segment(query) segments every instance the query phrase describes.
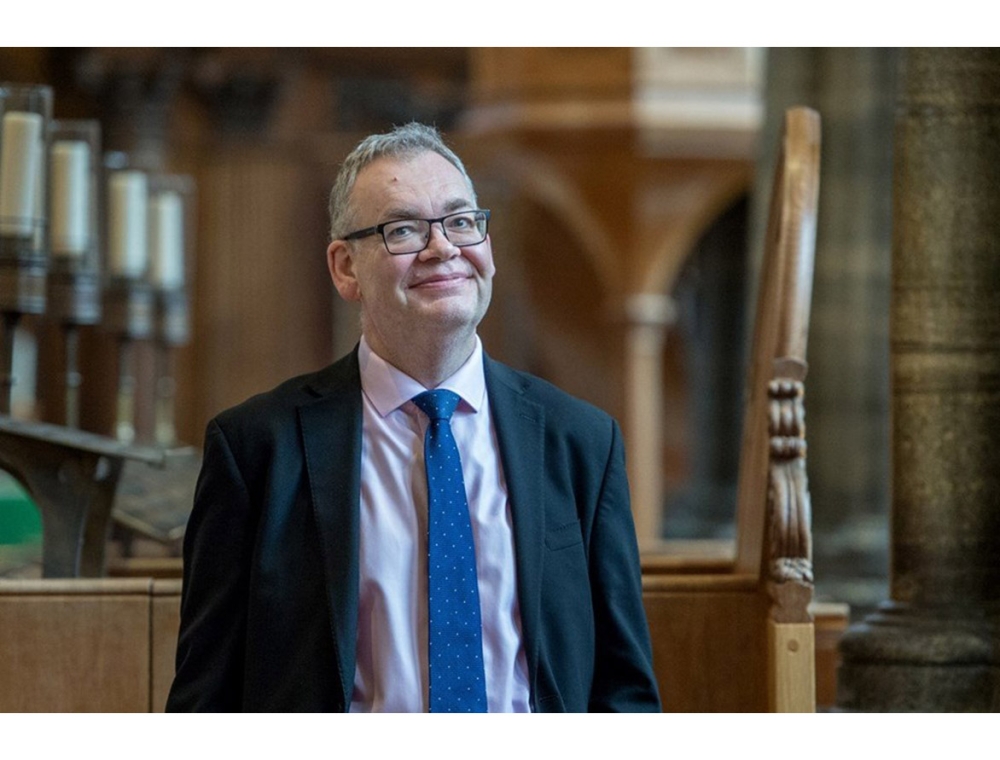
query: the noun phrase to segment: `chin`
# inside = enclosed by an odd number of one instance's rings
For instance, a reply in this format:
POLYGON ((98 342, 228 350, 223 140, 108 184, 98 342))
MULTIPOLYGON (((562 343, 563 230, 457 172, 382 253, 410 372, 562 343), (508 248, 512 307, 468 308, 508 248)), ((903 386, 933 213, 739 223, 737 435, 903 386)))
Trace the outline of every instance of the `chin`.
POLYGON ((482 319, 486 310, 485 305, 479 304, 457 303, 448 303, 445 299, 432 305, 423 312, 431 320, 442 326, 455 327, 468 326, 475 327, 482 319))

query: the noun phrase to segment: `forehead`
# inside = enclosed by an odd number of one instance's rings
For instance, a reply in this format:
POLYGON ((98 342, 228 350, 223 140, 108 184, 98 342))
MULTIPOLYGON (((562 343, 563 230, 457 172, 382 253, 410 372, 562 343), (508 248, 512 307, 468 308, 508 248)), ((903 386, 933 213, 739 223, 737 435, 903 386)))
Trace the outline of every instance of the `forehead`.
POLYGON ((366 223, 380 221, 383 215, 432 215, 473 205, 473 192, 462 173, 446 159, 435 152, 427 151, 410 156, 378 158, 359 172, 351 193, 351 205, 360 222, 366 223), (362 216, 373 216, 378 218, 362 218, 362 216))

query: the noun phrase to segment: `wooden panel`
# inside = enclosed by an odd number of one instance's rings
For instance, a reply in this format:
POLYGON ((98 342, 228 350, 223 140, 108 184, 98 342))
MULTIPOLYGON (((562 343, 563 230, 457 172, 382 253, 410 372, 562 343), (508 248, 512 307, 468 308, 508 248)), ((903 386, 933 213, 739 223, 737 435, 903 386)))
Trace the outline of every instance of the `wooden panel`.
POLYGON ((221 410, 268 389, 291 376, 317 369, 331 361, 332 328, 330 322, 332 290, 323 255, 326 247, 324 190, 316 186, 312 156, 277 145, 208 146, 196 176, 199 190, 197 285, 193 295, 194 376, 178 380, 194 384, 190 407, 178 411, 195 423, 179 423, 184 440, 199 446, 206 422, 221 410))
POLYGON ((150 606, 149 580, 27 581, 0 581, 0 702, 0 712, 143 712, 149 710, 150 606))
MULTIPOLYGON (((162 711, 173 677, 179 618, 181 582, 177 580, 104 579, 71 581, 0 581, 0 712, 91 712, 162 711)), ((653 642, 654 664, 666 712, 756 712, 768 709, 766 598, 754 584, 739 576, 665 576, 646 580, 644 600, 653 642)), ((829 658, 847 621, 846 611, 839 608, 817 612, 817 676, 823 689, 835 695, 835 661, 829 658)), ((818 703, 831 705, 834 698, 824 692, 818 703)), ((811 648, 800 650, 804 657, 813 657, 811 648)))
POLYGON ((163 712, 169 691, 175 672, 175 660, 180 620, 180 604, 181 582, 177 580, 154 581, 152 607, 151 706, 152 712, 163 712))
POLYGON ((754 589, 741 591, 726 590, 712 591, 708 587, 702 591, 645 591, 644 602, 652 638, 654 664, 665 712, 761 712, 767 710, 767 663, 765 618, 767 611, 767 600, 754 589))
POLYGON ((694 574, 683 574, 643 575, 642 584, 644 593, 674 593, 678 592, 716 594, 721 592, 754 593, 759 589, 759 581, 754 576, 721 573, 716 575, 694 574))

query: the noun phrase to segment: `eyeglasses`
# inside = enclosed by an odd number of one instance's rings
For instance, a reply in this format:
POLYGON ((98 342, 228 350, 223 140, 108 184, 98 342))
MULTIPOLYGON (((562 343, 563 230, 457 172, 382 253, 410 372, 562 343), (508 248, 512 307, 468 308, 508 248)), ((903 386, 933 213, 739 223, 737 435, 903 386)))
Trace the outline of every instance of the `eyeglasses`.
POLYGON ((344 236, 344 240, 360 239, 381 233, 387 251, 393 255, 417 254, 427 248, 430 238, 431 226, 436 223, 441 223, 443 232, 448 241, 459 247, 476 245, 484 241, 487 235, 490 209, 478 209, 458 212, 434 219, 407 219, 388 221, 375 226, 352 232, 344 236))

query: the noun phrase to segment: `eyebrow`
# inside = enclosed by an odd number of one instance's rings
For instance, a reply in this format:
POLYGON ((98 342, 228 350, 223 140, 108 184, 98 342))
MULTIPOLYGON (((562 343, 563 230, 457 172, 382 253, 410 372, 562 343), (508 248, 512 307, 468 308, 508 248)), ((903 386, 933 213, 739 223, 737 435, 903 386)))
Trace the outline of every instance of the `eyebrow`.
MULTIPOLYGON (((418 219, 422 218, 419 212, 412 207, 392 207, 386 211, 382 219, 386 220, 413 219, 418 219)), ((455 198, 444 203, 443 210, 445 215, 460 210, 471 209, 474 207, 469 200, 465 198, 455 198)))

